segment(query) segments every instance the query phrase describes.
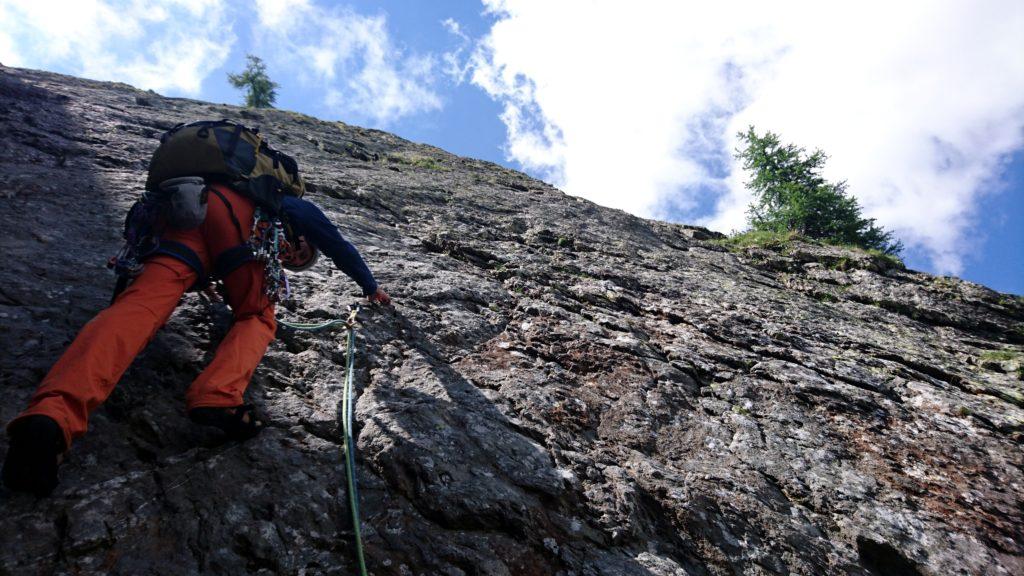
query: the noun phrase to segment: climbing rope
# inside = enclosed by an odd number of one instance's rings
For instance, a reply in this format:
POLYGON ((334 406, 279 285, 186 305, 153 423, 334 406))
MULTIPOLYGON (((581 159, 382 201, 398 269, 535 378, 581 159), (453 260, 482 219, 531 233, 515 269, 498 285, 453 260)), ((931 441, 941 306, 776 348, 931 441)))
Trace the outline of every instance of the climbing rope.
POLYGON ((367 576, 361 532, 361 526, 359 514, 359 501, 355 473, 355 449, 353 437, 354 381, 355 327, 359 306, 351 307, 348 318, 344 320, 337 319, 318 324, 312 323, 298 323, 279 321, 282 325, 298 330, 309 331, 319 331, 342 323, 347 329, 345 349, 346 360, 342 404, 342 426, 344 438, 343 450, 345 458, 347 489, 357 556, 361 576, 367 576))
POLYGON ((337 325, 346 325, 350 322, 347 320, 336 319, 321 323, 298 323, 281 320, 277 320, 278 324, 294 329, 304 331, 318 331, 337 325))
POLYGON ((359 308, 355 307, 351 312, 347 323, 346 366, 346 373, 343 394, 343 415, 344 449, 346 457, 346 471, 350 509, 352 517, 354 536, 361 576, 367 576, 361 533, 359 510, 359 503, 355 475, 355 451, 353 437, 353 396, 355 341, 355 335, 354 331, 355 321, 359 308))

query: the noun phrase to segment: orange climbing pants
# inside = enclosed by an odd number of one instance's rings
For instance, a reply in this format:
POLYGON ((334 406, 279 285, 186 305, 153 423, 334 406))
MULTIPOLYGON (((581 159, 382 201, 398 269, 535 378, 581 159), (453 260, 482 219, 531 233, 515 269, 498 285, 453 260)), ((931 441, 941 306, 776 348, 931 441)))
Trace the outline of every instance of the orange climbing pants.
MULTIPOLYGON (((31 399, 28 408, 13 421, 32 414, 46 415, 56 420, 64 431, 66 446, 86 432, 89 414, 107 398, 126 369, 169 318, 185 291, 191 287, 197 277, 196 271, 178 259, 161 255, 146 261, 143 271, 117 298, 111 306, 101 312, 84 326, 70 346, 48 373, 31 399)), ((187 408, 236 406, 242 404, 243 393, 275 333, 276 327, 273 304, 264 292, 264 269, 261 263, 248 262, 223 278, 227 299, 234 316, 233 325, 217 349, 212 361, 193 382, 186 393, 187 408)), ((170 231, 162 237, 187 245, 197 254, 207 271, 218 254, 245 241, 251 231, 254 207, 249 200, 227 187, 214 185, 229 203, 230 208, 214 193, 209 193, 207 216, 200 228, 184 231, 170 231), (231 209, 238 222, 238 226, 231 220, 231 209)))

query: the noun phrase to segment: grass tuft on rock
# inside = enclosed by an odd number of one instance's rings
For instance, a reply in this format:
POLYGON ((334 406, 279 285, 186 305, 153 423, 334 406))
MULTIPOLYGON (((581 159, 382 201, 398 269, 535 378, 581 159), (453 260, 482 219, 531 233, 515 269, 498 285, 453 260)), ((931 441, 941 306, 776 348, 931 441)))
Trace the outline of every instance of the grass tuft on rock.
POLYGON ((979 358, 983 361, 989 361, 998 362, 1011 361, 1016 359, 1021 356, 1019 353, 1009 350, 990 350, 982 353, 979 358))
MULTIPOLYGON (((744 232, 737 233, 721 239, 709 240, 713 243, 720 245, 732 251, 737 252, 752 248, 758 248, 779 251, 784 253, 797 242, 821 246, 826 245, 866 254, 885 263, 884 268, 905 269, 905 265, 900 258, 877 249, 866 249, 856 245, 813 239, 791 231, 783 232, 763 230, 752 230, 744 232)), ((830 264, 831 269, 847 270, 854 267, 852 259, 844 258, 830 264)))
POLYGON ((785 247, 795 240, 813 242, 809 239, 805 238, 794 232, 781 232, 761 230, 752 230, 745 232, 734 234, 722 239, 711 240, 711 242, 724 246, 732 250, 738 250, 746 248, 761 248, 776 249, 785 247))
POLYGON ((385 158, 389 163, 400 164, 428 170, 439 171, 447 171, 450 170, 437 159, 429 156, 395 154, 390 154, 385 158))

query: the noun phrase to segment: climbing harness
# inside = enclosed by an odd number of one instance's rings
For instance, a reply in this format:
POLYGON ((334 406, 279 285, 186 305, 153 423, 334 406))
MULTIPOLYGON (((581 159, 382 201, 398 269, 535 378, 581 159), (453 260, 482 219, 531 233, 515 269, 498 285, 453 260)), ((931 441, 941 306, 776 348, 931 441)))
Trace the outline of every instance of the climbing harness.
POLYGON ((355 473, 355 449, 353 437, 354 381, 355 327, 359 306, 349 307, 349 314, 346 320, 337 319, 322 323, 295 323, 279 320, 278 323, 297 330, 308 331, 319 331, 342 323, 347 328, 345 351, 346 360, 342 404, 342 424, 344 439, 343 450, 345 458, 347 489, 357 556, 361 576, 367 576, 361 533, 359 511, 359 501, 355 473))
POLYGON ((115 286, 111 302, 142 272, 144 260, 159 255, 170 256, 183 262, 196 271, 198 277, 191 288, 197 289, 206 285, 208 281, 201 261, 196 253, 189 247, 181 243, 160 238, 160 219, 163 208, 163 200, 158 193, 146 191, 130 208, 125 218, 122 235, 125 242, 120 250, 108 260, 107 267, 113 271, 116 277, 115 286))
MULTIPOLYGON (((198 277, 191 289, 200 290, 216 280, 221 279, 248 262, 256 261, 264 265, 264 292, 275 303, 291 297, 290 287, 285 269, 288 264, 281 262, 290 256, 297 241, 289 240, 288 230, 281 218, 260 205, 256 206, 251 230, 247 241, 231 204, 227 198, 213 187, 203 187, 203 195, 208 191, 219 198, 227 208, 229 216, 240 238, 240 244, 214 256, 213 271, 208 275, 198 255, 185 244, 161 238, 163 227, 162 217, 167 211, 167 201, 157 193, 146 191, 131 208, 125 220, 123 235, 125 242, 120 251, 108 261, 107 267, 113 270, 117 279, 114 294, 114 299, 142 272, 144 261, 156 255, 170 256, 184 262, 196 271, 198 277)), ((311 266, 319 252, 312 248, 312 257, 307 264, 311 266)), ((174 180, 194 180, 191 178, 180 178, 174 180)))

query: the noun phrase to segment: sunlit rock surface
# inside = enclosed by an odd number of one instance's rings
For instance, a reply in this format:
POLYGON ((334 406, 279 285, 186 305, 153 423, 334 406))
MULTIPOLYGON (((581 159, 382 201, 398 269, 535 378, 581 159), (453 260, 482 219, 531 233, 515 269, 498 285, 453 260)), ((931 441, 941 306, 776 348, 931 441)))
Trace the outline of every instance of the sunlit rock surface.
MULTIPOLYGON (((0 67, 0 368, 2 421, 12 418, 79 328, 109 301, 112 280, 103 263, 120 246, 120 221, 141 188, 157 135, 180 121, 226 117, 259 126, 274 145, 298 157, 316 201, 358 247, 396 303, 393 309, 363 309, 358 336, 358 468, 368 568, 377 575, 764 575, 768 574, 939 575, 1023 574, 1024 301, 965 281, 913 272, 864 253, 797 242, 782 248, 727 251, 708 230, 645 220, 574 198, 520 173, 371 130, 277 110, 252 111, 45 73, 0 67)), ((356 572, 340 448, 341 332, 297 333, 281 328, 248 392, 273 423, 259 438, 237 446, 193 425, 184 417, 184 389, 203 367, 231 321, 227 310, 191 294, 135 363, 61 469, 61 484, 49 500, 0 491, 0 574, 352 574, 356 572)), ((357 286, 322 260, 312 271, 291 277, 298 300, 278 309, 281 319, 315 321, 337 317, 360 298, 357 286)))

